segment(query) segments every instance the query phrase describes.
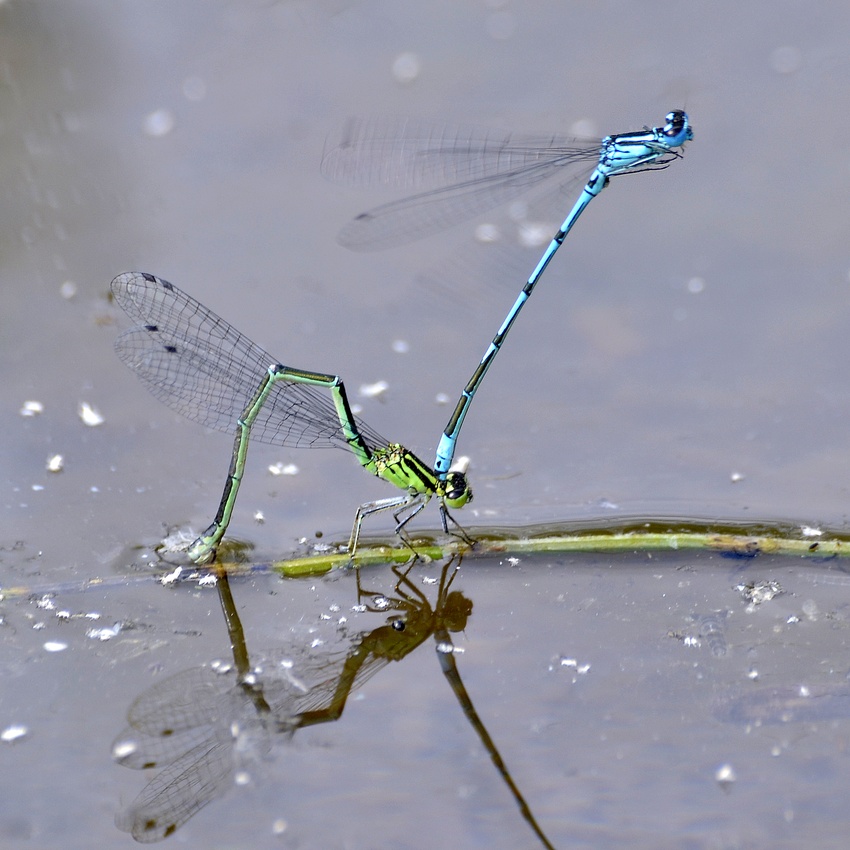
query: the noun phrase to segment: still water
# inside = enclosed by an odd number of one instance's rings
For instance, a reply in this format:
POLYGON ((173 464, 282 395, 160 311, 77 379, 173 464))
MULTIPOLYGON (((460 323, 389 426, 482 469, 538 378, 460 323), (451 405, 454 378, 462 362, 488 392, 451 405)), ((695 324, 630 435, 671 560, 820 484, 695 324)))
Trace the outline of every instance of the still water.
MULTIPOLYGON (((0 669, 0 758, 7 781, 0 808, 4 847, 130 847, 128 813, 157 770, 128 771, 111 753, 136 705, 160 707, 207 687, 213 706, 182 740, 219 743, 209 802, 164 841, 187 847, 589 847, 840 847, 846 835, 848 586, 834 563, 648 554, 465 560, 450 588, 467 622, 450 634, 456 668, 476 713, 545 839, 534 831, 443 667, 432 628, 396 663, 379 637, 394 612, 361 610, 353 573, 293 582, 268 573, 232 581, 250 664, 275 671, 267 692, 284 704, 277 724, 250 721, 251 704, 208 673, 234 661, 217 587, 161 587, 140 555, 172 528, 208 524, 224 483, 231 441, 184 421, 147 395, 111 351, 123 319, 107 297, 110 279, 123 270, 145 270, 175 282, 290 366, 342 375, 366 422, 429 460, 456 398, 534 263, 537 251, 514 248, 509 211, 494 211, 444 233, 379 253, 351 253, 333 238, 348 220, 401 190, 334 185, 319 172, 326 141, 349 116, 389 115, 534 132, 599 135, 656 126, 671 108, 687 108, 696 131, 683 160, 664 172, 617 180, 583 216, 540 284, 473 405, 460 439, 476 498, 457 517, 469 528, 640 515, 788 521, 844 529, 849 465, 845 330, 850 314, 846 221, 850 173, 829 146, 848 134, 848 10, 845 4, 678 4, 315 2, 10 2, 0 4, 0 252, 4 297, 0 322, 4 495, 0 517, 0 669), (364 644, 379 670, 352 689, 339 720, 299 725, 298 687, 280 669, 315 694, 295 662, 336 675, 364 644), (753 608, 738 586, 772 581, 783 591, 753 608), (506 235, 491 253, 474 240, 482 223, 506 235)), ((265 559, 290 554, 307 541, 344 539, 358 504, 392 494, 343 453, 268 448, 254 445, 231 531, 265 559)), ((417 612, 439 610, 440 564, 413 567, 406 590, 417 612)), ((398 576, 381 567, 362 577, 396 600, 398 576)), ((415 521, 421 531, 439 524, 432 506, 415 521)), ((376 518, 368 530, 386 532, 392 520, 376 518)))

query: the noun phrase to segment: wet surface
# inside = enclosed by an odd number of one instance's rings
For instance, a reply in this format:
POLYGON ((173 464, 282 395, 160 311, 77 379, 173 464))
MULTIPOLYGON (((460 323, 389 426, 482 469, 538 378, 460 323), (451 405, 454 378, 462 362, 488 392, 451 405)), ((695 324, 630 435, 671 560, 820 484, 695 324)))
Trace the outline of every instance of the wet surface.
MULTIPOLYGON (((547 272, 477 396, 461 436, 476 500, 457 516, 466 525, 506 526, 639 515, 782 520, 812 528, 846 526, 849 404, 845 363, 850 303, 845 225, 850 176, 840 164, 816 162, 848 129, 847 4, 718 4, 698 12, 680 4, 425 4, 389 2, 97 3, 0 3, 0 256, 4 297, 0 328, 4 495, 0 515, 0 732, 5 787, 0 809, 0 842, 7 846, 130 847, 133 839, 114 826, 155 775, 113 763, 111 749, 135 700, 159 684, 232 658, 216 587, 160 586, 138 553, 176 526, 206 527, 218 503, 232 442, 181 419, 147 395, 111 350, 124 319, 106 297, 112 277, 139 269, 173 281, 289 365, 342 375, 369 425, 429 460, 449 411, 536 259, 508 236, 490 253, 474 240, 475 228, 492 222, 509 235, 510 219, 496 212, 412 244, 372 255, 347 251, 332 238, 354 215, 400 195, 392 188, 341 188, 319 173, 324 141, 349 116, 392 115, 534 132, 607 134, 658 124, 672 107, 689 110, 696 138, 668 171, 618 180, 586 212, 547 272)), ((848 614, 850 587, 834 562, 624 554, 465 563, 452 586, 474 604, 452 658, 480 717, 544 834, 555 847, 841 847, 846 837, 848 614)), ((190 847, 540 846, 443 672, 433 636, 354 690, 339 721, 239 738, 216 719, 228 781, 168 841, 190 847)), ((266 559, 347 535, 357 504, 393 494, 344 454, 253 447, 231 530, 266 559)), ((250 658, 301 658, 316 629, 343 654, 386 623, 387 614, 359 610, 353 575, 307 581, 258 575, 232 583, 250 658)), ((434 606, 434 565, 410 573, 434 606)), ((396 577, 378 569, 366 576, 391 595, 396 577)), ((432 506, 417 527, 438 525, 432 506)))

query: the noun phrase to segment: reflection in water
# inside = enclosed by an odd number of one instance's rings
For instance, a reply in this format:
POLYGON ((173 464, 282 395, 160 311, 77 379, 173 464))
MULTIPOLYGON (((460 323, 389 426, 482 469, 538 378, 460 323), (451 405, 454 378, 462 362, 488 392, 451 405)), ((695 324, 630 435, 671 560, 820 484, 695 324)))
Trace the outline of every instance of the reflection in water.
POLYGON ((726 656, 728 648, 726 636, 726 620, 729 612, 723 610, 719 610, 704 615, 700 615, 695 617, 699 637, 705 639, 712 655, 716 657, 726 656))
POLYGON ((819 721, 846 718, 850 717, 850 687, 843 685, 831 686, 823 685, 818 687, 796 686, 783 686, 759 688, 720 699, 715 706, 715 715, 720 719, 727 722, 757 725, 767 725, 805 721, 819 721))
POLYGON ((181 672, 141 693, 128 710, 129 726, 116 738, 112 752, 117 763, 133 769, 151 768, 160 770, 133 802, 116 816, 116 825, 142 843, 153 843, 169 836, 207 804, 226 793, 242 764, 268 753, 274 734, 291 734, 305 726, 338 720, 350 694, 389 662, 401 660, 433 635, 440 665, 466 715, 519 806, 521 812, 544 847, 552 847, 533 816, 469 698, 456 665, 451 633, 464 630, 474 605, 459 590, 450 590, 459 566, 450 561, 443 566, 434 606, 408 577, 412 563, 405 568, 392 567, 397 580, 393 597, 362 589, 357 575, 358 601, 367 612, 393 612, 385 624, 369 632, 347 635, 343 651, 317 647, 288 647, 286 658, 280 652, 278 662, 252 667, 243 630, 225 573, 221 574, 217 585, 233 652, 233 663, 213 663, 181 672))

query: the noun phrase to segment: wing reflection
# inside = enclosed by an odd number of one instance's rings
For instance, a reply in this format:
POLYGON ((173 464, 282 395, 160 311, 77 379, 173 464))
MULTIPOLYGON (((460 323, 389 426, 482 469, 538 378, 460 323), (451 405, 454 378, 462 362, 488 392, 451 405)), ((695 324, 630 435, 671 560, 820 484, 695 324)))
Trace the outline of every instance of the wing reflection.
POLYGON ((183 671, 142 692, 128 710, 128 726, 113 742, 113 759, 127 768, 159 770, 134 801, 116 816, 116 826, 144 844, 165 839, 205 806, 223 795, 236 779, 241 768, 270 752, 274 735, 292 735, 299 728, 340 719, 350 694, 391 661, 400 661, 433 635, 441 667, 464 711, 514 797, 520 810, 545 848, 552 847, 540 829, 469 698, 455 663, 451 634, 464 630, 474 604, 458 590, 451 590, 460 562, 448 561, 442 568, 434 604, 408 577, 412 566, 392 568, 396 580, 392 595, 362 589, 358 572, 358 601, 367 612, 390 614, 384 623, 373 630, 344 636, 342 648, 292 646, 257 665, 252 665, 226 574, 221 574, 217 585, 233 652, 233 663, 215 662, 183 671))

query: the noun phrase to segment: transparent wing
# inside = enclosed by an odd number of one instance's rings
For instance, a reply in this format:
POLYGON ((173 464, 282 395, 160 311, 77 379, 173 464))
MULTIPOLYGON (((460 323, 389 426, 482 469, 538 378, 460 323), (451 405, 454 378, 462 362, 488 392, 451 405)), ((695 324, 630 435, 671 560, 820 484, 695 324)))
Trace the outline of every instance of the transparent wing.
POLYGON ((424 189, 415 195, 377 207, 356 217, 342 229, 338 240, 347 247, 359 250, 374 250, 414 240, 460 222, 531 191, 557 175, 559 186, 583 182, 598 160, 602 143, 555 136, 541 137, 490 131, 470 126, 436 128, 416 121, 376 119, 348 122, 338 143, 326 150, 322 165, 323 174, 334 181, 358 185, 384 184, 424 189))
MULTIPOLYGON (((132 272, 117 276, 111 286, 116 303, 139 325, 120 334, 114 346, 119 357, 130 368, 154 396, 175 411, 204 426, 228 433, 235 432, 237 422, 266 376, 268 368, 278 361, 210 310, 168 282, 147 274, 132 272)), ((284 380, 275 384, 251 430, 252 438, 268 444, 292 447, 347 447, 329 390, 284 380)), ((372 429, 358 421, 357 428, 371 447, 386 445, 386 441, 372 429)))
POLYGON ((223 794, 229 785, 228 781, 235 768, 232 752, 234 742, 222 733, 202 742, 160 771, 145 787, 134 801, 116 816, 115 823, 118 828, 129 833, 140 843, 151 843, 159 841, 172 834, 196 813, 210 802, 223 794))

